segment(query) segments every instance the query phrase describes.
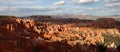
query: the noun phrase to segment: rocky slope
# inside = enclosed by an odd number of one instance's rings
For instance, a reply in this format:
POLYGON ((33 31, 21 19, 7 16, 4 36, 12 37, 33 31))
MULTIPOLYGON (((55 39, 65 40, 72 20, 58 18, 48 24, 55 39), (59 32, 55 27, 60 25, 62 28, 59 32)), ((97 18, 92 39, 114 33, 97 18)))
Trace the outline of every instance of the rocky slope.
MULTIPOLYGON (((89 22, 83 21, 82 20, 79 24, 85 24, 89 24, 91 25, 87 25, 81 26, 76 24, 79 22, 74 22, 75 20, 75 18, 72 22, 66 21, 67 23, 64 24, 59 24, 59 23, 55 24, 49 23, 50 21, 46 22, 33 20, 29 19, 22 19, 12 16, 7 16, 9 17, 1 18, 0 19, 0 52, 97 52, 101 51, 101 49, 98 43, 104 43, 105 37, 104 39, 104 35, 105 35, 120 36, 119 28, 119 24, 120 22, 114 20, 110 18, 111 19, 100 19, 96 21, 89 22), (84 23, 85 22, 87 23, 84 23)), ((102 51, 102 52, 104 51, 108 52, 112 49, 113 52, 117 52, 118 50, 114 48, 108 49, 110 48, 106 48, 106 50, 102 49, 102 51)), ((54 21, 54 20, 52 21, 53 23, 54 21)), ((61 21, 59 21, 60 23, 61 23, 61 21)), ((78 20, 77 18, 76 20, 78 20)))

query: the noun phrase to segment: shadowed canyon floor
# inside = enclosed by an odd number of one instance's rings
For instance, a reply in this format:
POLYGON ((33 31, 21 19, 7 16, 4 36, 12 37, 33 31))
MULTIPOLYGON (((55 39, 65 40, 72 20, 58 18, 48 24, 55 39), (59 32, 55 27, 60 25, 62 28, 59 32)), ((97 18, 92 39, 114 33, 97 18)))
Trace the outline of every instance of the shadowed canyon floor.
POLYGON ((119 52, 120 50, 120 22, 115 20, 112 18, 102 18, 95 20, 83 20, 75 18, 68 18, 62 19, 64 18, 58 19, 52 18, 49 16, 45 17, 45 16, 40 17, 36 17, 18 18, 14 16, 0 16, 0 52, 119 52))

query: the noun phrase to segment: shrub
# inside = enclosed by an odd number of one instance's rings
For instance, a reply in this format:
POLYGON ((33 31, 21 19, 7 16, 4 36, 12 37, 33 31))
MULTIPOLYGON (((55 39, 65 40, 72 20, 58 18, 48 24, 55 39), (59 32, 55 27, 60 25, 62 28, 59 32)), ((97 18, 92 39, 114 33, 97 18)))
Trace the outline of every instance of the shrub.
POLYGON ((104 43, 105 45, 109 45, 113 43, 113 42, 117 45, 115 46, 120 46, 120 37, 118 36, 108 35, 104 35, 104 41, 105 39, 104 43))
POLYGON ((4 16, 0 15, 0 18, 6 18, 8 16, 4 16))

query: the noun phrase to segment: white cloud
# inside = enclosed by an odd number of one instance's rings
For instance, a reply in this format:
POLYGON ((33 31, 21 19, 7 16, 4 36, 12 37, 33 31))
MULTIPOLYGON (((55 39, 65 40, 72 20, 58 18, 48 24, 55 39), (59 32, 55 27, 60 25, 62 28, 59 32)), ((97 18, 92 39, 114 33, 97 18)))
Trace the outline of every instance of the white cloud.
POLYGON ((66 4, 65 3, 65 1, 64 0, 60 1, 52 4, 56 6, 57 6, 66 4))
POLYGON ((109 2, 113 2, 120 1, 120 0, 105 0, 103 1, 109 2))
POLYGON ((73 0, 73 2, 78 3, 89 3, 98 2, 100 0, 73 0))
POLYGON ((40 0, 0 0, 0 5, 3 5, 1 4, 5 5, 9 5, 13 4, 17 6, 17 5, 22 4, 31 4, 36 3, 42 1, 40 0))
POLYGON ((109 3, 104 6, 111 7, 120 6, 120 5, 119 1, 118 3, 109 3))
POLYGON ((120 0, 105 0, 105 4, 106 2, 105 6, 110 7, 120 7, 120 0))
POLYGON ((21 16, 28 15, 44 15, 42 14, 46 15, 44 14, 50 14, 50 12, 51 12, 55 13, 52 11, 57 11, 62 9, 58 6, 36 6, 34 7, 0 7, 0 14, 9 15, 21 16))
POLYGON ((0 2, 11 2, 22 1, 36 1, 34 0, 0 0, 0 2))

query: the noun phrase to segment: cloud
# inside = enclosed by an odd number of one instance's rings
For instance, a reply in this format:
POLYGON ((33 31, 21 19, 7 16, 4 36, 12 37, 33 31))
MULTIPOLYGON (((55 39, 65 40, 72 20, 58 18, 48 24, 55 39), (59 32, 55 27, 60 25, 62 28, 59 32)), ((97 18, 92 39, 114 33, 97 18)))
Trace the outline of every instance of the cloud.
POLYGON ((0 0, 0 14, 14 15, 18 16, 31 15, 43 15, 58 14, 78 14, 87 13, 93 15, 91 14, 98 15, 104 15, 108 14, 106 15, 112 14, 110 15, 114 14, 112 15, 116 14, 120 14, 120 10, 119 12, 120 7, 118 6, 120 6, 120 0, 104 0, 104 1, 102 0, 102 2, 99 0, 57 0, 57 3, 56 0, 51 0, 53 1, 47 2, 50 0, 0 0), (76 4, 77 4, 79 5, 74 5, 73 2, 76 4), (105 3, 105 7, 104 5, 105 3), (119 9, 117 8, 119 7, 119 9), (112 8, 109 8, 110 7, 112 8))
POLYGON ((41 15, 50 14, 50 12, 61 10, 62 9, 58 6, 37 6, 35 7, 0 7, 0 14, 3 15, 13 15, 18 16, 31 15, 41 15))
POLYGON ((57 6, 66 4, 65 3, 65 1, 64 0, 60 1, 52 4, 56 6, 57 6))
POLYGON ((0 0, 1 1, 19 1, 17 0, 0 0))
POLYGON ((16 5, 20 4, 18 5, 23 4, 31 4, 39 0, 0 0, 0 5, 16 5))
POLYGON ((98 0, 73 0, 73 2, 78 3, 92 3, 100 1, 98 0))
POLYGON ((0 0, 0 2, 11 2, 22 1, 36 1, 34 0, 0 0))
POLYGON ((105 0, 105 4, 106 2, 105 6, 108 7, 120 7, 120 0, 105 0))
POLYGON ((120 2, 120 0, 105 0, 103 1, 110 2, 120 2))
POLYGON ((120 3, 118 2, 116 3, 109 3, 104 6, 111 7, 117 7, 115 6, 120 7, 120 3))

